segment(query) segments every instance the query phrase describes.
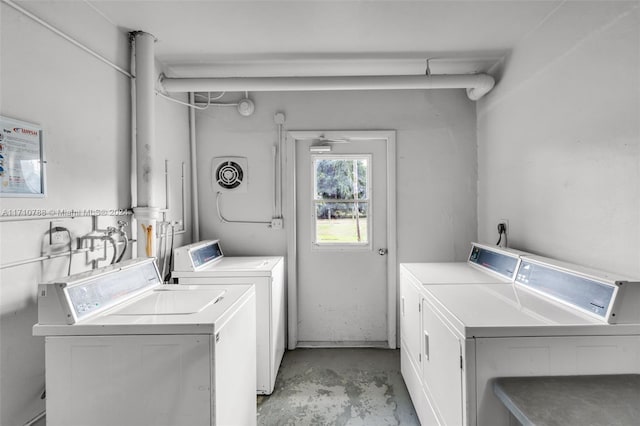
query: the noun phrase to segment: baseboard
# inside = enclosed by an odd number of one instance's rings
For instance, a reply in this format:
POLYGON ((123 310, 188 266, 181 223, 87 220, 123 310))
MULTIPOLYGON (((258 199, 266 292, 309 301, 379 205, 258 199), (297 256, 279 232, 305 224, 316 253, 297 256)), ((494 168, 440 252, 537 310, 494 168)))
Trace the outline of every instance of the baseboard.
POLYGON ((382 348, 389 349, 388 341, 339 341, 335 342, 329 341, 298 341, 296 347, 297 348, 382 348))

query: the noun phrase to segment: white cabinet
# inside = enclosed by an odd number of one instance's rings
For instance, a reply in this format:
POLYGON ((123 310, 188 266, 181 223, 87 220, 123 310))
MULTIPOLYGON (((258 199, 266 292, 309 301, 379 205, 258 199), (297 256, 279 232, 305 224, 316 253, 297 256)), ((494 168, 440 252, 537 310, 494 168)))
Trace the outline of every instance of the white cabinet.
POLYGON ((207 426, 215 423, 211 419, 212 404, 216 406, 212 397, 215 364, 212 360, 211 351, 213 344, 211 335, 150 335, 144 336, 120 335, 116 336, 49 336, 45 337, 46 394, 46 423, 50 426, 82 425, 91 426, 121 425, 130 426, 149 424, 168 426, 181 423, 197 426, 207 426))
POLYGON ((418 285, 407 271, 401 269, 400 273, 401 281, 400 279, 401 339, 405 342, 409 356, 416 366, 421 366, 421 337, 422 333, 421 320, 421 312, 422 298, 419 290, 418 285))
MULTIPOLYGON (((253 426, 257 424, 257 415, 256 398, 251 394, 256 386, 256 352, 255 347, 256 301, 254 297, 247 304, 230 318, 215 335, 213 344, 214 382, 212 393, 214 425, 231 425, 235 424, 253 426)), ((186 421, 178 424, 186 424, 186 421)))
POLYGON ((400 296, 401 372, 417 413, 418 417, 423 425, 437 424, 435 415, 428 400, 422 380, 421 353, 422 318, 421 314, 422 300, 417 284, 413 281, 409 272, 400 268, 400 296))
POLYGON ((423 299, 422 309, 423 317, 422 323, 423 327, 422 378, 428 394, 437 408, 437 412, 443 423, 449 425, 463 425, 462 365, 463 359, 461 353, 462 346, 461 340, 447 324, 445 319, 441 318, 434 307, 429 303, 427 299, 423 299))
POLYGON ((424 287, 413 274, 401 265, 400 272, 400 285, 401 371, 422 425, 466 425, 475 423, 475 391, 467 386, 469 374, 473 374, 475 370, 474 366, 468 362, 466 352, 473 351, 475 343, 473 339, 463 339, 425 292, 424 287))

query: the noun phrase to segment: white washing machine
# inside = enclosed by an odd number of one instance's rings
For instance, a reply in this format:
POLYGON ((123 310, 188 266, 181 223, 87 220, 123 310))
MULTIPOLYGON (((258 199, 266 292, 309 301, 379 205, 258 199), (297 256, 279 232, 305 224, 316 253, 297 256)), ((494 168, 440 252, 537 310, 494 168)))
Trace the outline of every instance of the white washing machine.
POLYGON ((163 285, 153 259, 128 261, 38 286, 38 323, 33 328, 33 335, 45 336, 46 390, 46 416, 48 426, 89 425, 103 426, 180 425, 205 425, 256 424, 255 370, 255 290, 252 285, 220 286, 179 286, 163 285))
POLYGON ((587 272, 582 268, 533 256, 522 256, 513 285, 495 284, 459 284, 424 286, 420 292, 421 314, 418 320, 421 328, 420 350, 423 361, 415 375, 404 378, 413 388, 410 392, 422 424, 498 426, 510 424, 509 414, 491 390, 491 380, 498 377, 525 376, 582 375, 640 373, 640 283, 625 278, 587 272))
POLYGON ((278 370, 284 354, 285 344, 285 308, 284 257, 276 256, 224 257, 219 240, 208 240, 174 249, 174 268, 172 276, 177 279, 178 284, 197 285, 223 284, 232 285, 250 282, 256 286, 256 323, 257 369, 256 390, 258 394, 272 394, 278 370))

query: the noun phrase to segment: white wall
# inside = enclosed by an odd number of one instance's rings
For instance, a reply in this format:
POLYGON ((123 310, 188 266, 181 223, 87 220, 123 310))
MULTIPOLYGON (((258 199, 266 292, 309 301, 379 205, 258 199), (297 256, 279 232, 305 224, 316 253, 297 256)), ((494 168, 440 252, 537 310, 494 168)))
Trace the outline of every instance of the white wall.
MULTIPOLYGON (((179 225, 175 227, 175 231, 184 230, 175 234, 174 246, 178 247, 190 243, 192 234, 191 211, 191 165, 190 158, 188 108, 160 97, 156 97, 156 125, 155 134, 157 147, 156 152, 155 166, 158 173, 156 177, 157 183, 155 187, 156 197, 160 208, 164 210, 168 204, 169 210, 163 211, 161 219, 170 222, 182 222, 184 226, 179 225), (165 160, 167 160, 168 180, 168 195, 165 189, 165 160), (182 198, 184 194, 185 213, 186 217, 182 217, 182 198), (182 177, 182 164, 184 164, 184 177, 182 177), (166 198, 167 194, 169 198, 167 205, 166 198), (183 182, 184 178, 184 193, 183 190, 183 182)), ((187 103, 187 96, 173 94, 172 97, 187 103)), ((168 243, 170 244, 170 233, 168 233, 168 243)), ((163 253, 167 252, 163 248, 163 253)))
POLYGON ((518 45, 503 65, 497 88, 478 105, 479 217, 479 240, 489 242, 496 240, 496 225, 501 217, 509 220, 511 246, 602 269, 640 277, 640 2, 602 2, 563 2, 559 9, 518 45))
MULTIPOLYGON (((223 195, 222 212, 229 219, 269 220, 271 216, 273 171, 271 149, 277 139, 277 128, 272 117, 278 111, 286 114, 285 130, 397 130, 398 258, 400 262, 419 261, 444 261, 463 260, 468 251, 470 242, 476 238, 476 157, 475 104, 467 99, 462 90, 440 91, 321 92, 253 93, 249 95, 256 103, 256 111, 252 117, 241 117, 234 108, 212 108, 197 113, 198 167, 201 238, 220 238, 227 253, 233 255, 286 254, 285 231, 270 229, 263 225, 224 224, 218 220, 215 211, 215 199, 210 182, 210 165, 212 157, 229 155, 246 156, 249 162, 249 185, 247 194, 223 195)), ((232 94, 222 100, 238 100, 232 94)))
MULTIPOLYGON (((37 123, 43 127, 47 167, 48 194, 45 199, 0 198, 0 209, 5 212, 9 209, 114 209, 130 207, 130 108, 129 79, 2 3, 1 8, 0 115, 37 123)), ((31 336, 31 326, 37 322, 36 291, 38 283, 67 273, 67 257, 0 270, 0 425, 21 425, 45 408, 39 398, 44 386, 44 338, 31 336)), ((85 3, 26 2, 23 6, 128 70, 129 54, 127 33, 106 21, 85 3)), ((185 160, 188 168, 188 126, 186 108, 158 99, 156 107, 158 122, 156 132, 158 140, 158 200, 164 202, 164 158, 170 158, 171 192, 179 200, 181 162, 185 160)), ((0 222, 0 265, 37 257, 41 254, 44 233, 49 227, 48 219, 23 222, 0 222)), ((91 231, 91 218, 61 219, 53 224, 69 228, 75 238, 91 231)), ((73 273, 88 269, 84 253, 73 257, 73 273)), ((114 224, 116 218, 100 217, 99 228, 114 224)), ((177 203, 168 216, 177 221, 181 216, 177 203)), ((178 244, 189 242, 187 234, 178 238, 178 244)))

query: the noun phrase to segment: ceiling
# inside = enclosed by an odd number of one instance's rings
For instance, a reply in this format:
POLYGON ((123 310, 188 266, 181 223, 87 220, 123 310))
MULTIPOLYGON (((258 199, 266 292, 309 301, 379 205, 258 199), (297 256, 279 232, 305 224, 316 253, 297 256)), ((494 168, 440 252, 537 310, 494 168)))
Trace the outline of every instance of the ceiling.
POLYGON ((551 14, 564 2, 559 0, 463 1, 450 0, 397 1, 275 1, 161 0, 151 1, 86 0, 76 3, 78 7, 89 8, 124 31, 143 30, 157 37, 156 57, 165 67, 168 75, 187 77, 298 75, 419 74, 425 73, 427 57, 433 73, 468 73, 488 70, 551 14))

